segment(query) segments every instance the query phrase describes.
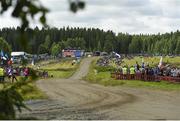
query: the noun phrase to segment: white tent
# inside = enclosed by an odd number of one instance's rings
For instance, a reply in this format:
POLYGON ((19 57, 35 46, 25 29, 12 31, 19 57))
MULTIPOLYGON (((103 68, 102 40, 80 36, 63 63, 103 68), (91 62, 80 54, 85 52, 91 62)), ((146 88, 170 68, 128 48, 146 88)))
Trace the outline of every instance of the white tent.
POLYGON ((24 52, 11 52, 11 56, 23 56, 27 53, 24 52))

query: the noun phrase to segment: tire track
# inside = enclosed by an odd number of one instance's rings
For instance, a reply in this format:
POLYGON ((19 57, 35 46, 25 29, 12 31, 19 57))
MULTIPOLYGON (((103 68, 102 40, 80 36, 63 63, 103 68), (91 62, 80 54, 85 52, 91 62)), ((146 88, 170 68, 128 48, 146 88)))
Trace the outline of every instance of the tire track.
POLYGON ((32 112, 25 111, 21 116, 33 116, 37 117, 41 119, 50 119, 48 118, 50 117, 45 114, 52 115, 55 120, 58 116, 61 119, 66 119, 66 117, 73 117, 73 119, 106 119, 108 116, 102 113, 101 114, 101 110, 110 110, 110 108, 117 107, 122 103, 128 102, 128 100, 133 99, 126 96, 125 95, 127 94, 116 94, 112 92, 108 92, 108 91, 102 88, 98 88, 93 86, 93 85, 87 83, 83 83, 79 80, 83 77, 88 73, 89 67, 89 66, 94 58, 85 58, 81 64, 80 68, 73 76, 68 79, 61 79, 55 80, 57 79, 49 80, 41 80, 37 83, 41 90, 42 90, 47 93, 47 94, 51 100, 47 100, 43 102, 43 101, 39 103, 33 103, 27 104, 32 108, 32 112), (86 112, 86 116, 85 114, 84 112, 86 112), (66 116, 64 117, 61 116, 66 116))

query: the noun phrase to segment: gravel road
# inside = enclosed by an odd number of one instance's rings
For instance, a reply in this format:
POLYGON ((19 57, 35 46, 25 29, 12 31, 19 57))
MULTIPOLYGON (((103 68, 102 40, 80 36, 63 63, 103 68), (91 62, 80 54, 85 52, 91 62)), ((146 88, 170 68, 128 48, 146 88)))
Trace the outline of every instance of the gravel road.
POLYGON ((21 117, 35 117, 39 119, 59 119, 64 120, 68 119, 87 120, 98 120, 109 119, 113 120, 132 119, 138 119, 136 120, 145 119, 155 119, 159 120, 172 119, 180 119, 180 91, 167 91, 155 90, 140 88, 120 87, 122 86, 112 87, 106 87, 99 85, 89 83, 80 79, 88 73, 89 66, 93 58, 87 58, 82 61, 80 68, 74 75, 68 79, 58 79, 40 80, 36 83, 40 89, 47 94, 49 98, 46 100, 36 100, 25 102, 33 111, 25 111, 17 116, 21 117))

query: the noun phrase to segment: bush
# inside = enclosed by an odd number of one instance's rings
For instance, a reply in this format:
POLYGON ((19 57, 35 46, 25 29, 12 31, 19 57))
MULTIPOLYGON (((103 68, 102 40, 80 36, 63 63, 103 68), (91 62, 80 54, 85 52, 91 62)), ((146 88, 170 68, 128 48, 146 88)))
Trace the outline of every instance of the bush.
POLYGON ((17 108, 20 113, 23 107, 24 108, 29 109, 25 106, 24 101, 24 100, 20 93, 15 89, 17 89, 24 85, 26 83, 22 82, 18 82, 13 85, 11 86, 6 86, 1 90, 0 91, 0 120, 6 120, 10 119, 12 120, 16 118, 16 114, 15 111, 16 111, 15 107, 17 108))
POLYGON ((36 80, 38 77, 37 73, 39 73, 37 71, 30 68, 29 73, 30 71, 30 80, 36 80))

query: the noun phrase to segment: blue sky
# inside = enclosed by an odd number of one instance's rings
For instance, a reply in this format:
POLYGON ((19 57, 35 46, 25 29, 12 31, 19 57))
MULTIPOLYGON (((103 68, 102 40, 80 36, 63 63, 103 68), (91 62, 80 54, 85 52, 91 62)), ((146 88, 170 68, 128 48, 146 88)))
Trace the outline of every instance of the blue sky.
MULTIPOLYGON (((50 9, 50 11, 47 16, 48 22, 50 26, 59 28, 64 26, 77 27, 91 27, 98 28, 106 30, 112 30, 117 33, 120 32, 127 32, 132 34, 147 33, 159 33, 157 32, 163 33, 173 31, 175 31, 180 28, 180 0, 86 0, 86 8, 83 10, 75 14, 70 12, 69 9, 68 0, 40 0, 41 4, 50 9)), ((19 20, 10 18, 10 10, 0 17, 0 28, 5 27, 10 27, 17 26, 20 24, 19 20)), ((37 20, 33 20, 31 26, 31 27, 40 26, 37 20)))

